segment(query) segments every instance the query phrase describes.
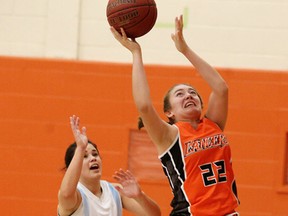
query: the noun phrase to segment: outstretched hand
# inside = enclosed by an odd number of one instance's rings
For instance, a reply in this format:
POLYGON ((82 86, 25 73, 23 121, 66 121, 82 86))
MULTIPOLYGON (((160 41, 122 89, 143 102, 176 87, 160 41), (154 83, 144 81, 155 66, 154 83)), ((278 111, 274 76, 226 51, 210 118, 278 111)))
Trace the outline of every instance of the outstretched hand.
POLYGON ((78 147, 83 147, 85 150, 88 144, 88 140, 86 132, 86 127, 82 127, 80 131, 79 125, 80 119, 80 118, 74 115, 70 117, 70 124, 75 140, 76 143, 78 147))
POLYGON ((185 53, 188 48, 188 47, 184 38, 183 33, 183 25, 184 27, 183 20, 183 15, 180 15, 179 19, 177 16, 175 19, 175 31, 174 35, 172 32, 171 36, 172 40, 173 40, 178 51, 182 53, 185 53))
POLYGON ((115 186, 115 187, 120 193, 121 194, 130 198, 134 198, 138 197, 141 193, 141 190, 139 185, 135 178, 129 170, 125 171, 121 169, 120 168, 118 172, 117 170, 113 176, 113 177, 117 182, 121 184, 122 187, 118 186, 115 186))
POLYGON ((111 25, 110 29, 115 38, 116 39, 125 47, 133 53, 133 52, 141 49, 139 44, 136 42, 135 38, 131 39, 128 38, 123 28, 119 29, 121 30, 121 34, 113 27, 111 25))

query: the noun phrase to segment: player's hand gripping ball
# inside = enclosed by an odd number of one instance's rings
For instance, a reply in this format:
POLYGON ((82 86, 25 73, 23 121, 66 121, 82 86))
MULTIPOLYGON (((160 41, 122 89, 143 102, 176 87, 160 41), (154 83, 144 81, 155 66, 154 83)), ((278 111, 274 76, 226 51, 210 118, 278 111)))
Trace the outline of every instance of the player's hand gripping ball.
POLYGON ((148 33, 153 27, 156 21, 157 17, 157 9, 156 4, 154 0, 109 0, 107 5, 106 14, 109 25, 112 26, 120 33, 120 28, 124 28, 126 35, 130 38, 135 38, 140 37, 148 33))

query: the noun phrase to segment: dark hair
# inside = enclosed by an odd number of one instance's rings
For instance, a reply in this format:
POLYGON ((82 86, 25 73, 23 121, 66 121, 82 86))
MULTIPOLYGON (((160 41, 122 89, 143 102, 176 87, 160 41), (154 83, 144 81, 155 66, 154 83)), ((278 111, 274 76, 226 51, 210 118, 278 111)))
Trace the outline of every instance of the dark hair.
MULTIPOLYGON (((77 145, 75 141, 74 143, 70 144, 66 150, 65 157, 65 169, 64 167, 65 171, 69 166, 75 153, 75 152, 77 145)), ((96 144, 92 142, 89 140, 88 139, 88 144, 90 144, 94 146, 98 152, 99 154, 99 151, 96 144)))
MULTIPOLYGON (((181 84, 176 84, 171 87, 166 93, 163 100, 163 109, 164 113, 170 110, 171 109, 170 98, 171 91, 177 86, 180 85, 186 85, 191 87, 196 91, 197 95, 198 96, 200 100, 201 106, 203 109, 203 102, 201 96, 199 94, 192 85, 184 83, 179 83, 181 84)), ((139 131, 144 126, 143 122, 140 116, 138 119, 138 127, 139 131)), ((168 118, 168 123, 172 125, 173 124, 175 123, 175 120, 171 118, 168 118)))

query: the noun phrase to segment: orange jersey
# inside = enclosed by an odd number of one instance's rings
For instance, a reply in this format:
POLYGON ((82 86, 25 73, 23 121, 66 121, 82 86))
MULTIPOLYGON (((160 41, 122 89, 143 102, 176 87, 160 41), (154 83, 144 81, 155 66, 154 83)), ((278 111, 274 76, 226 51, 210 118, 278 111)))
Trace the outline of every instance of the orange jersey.
POLYGON ((175 141, 168 150, 159 156, 164 171, 168 179, 174 195, 171 205, 173 209, 170 215, 192 216, 223 216, 227 214, 232 213, 239 203, 234 175, 232 168, 230 147, 226 138, 221 129, 213 122, 204 117, 199 124, 197 129, 193 128, 190 123, 184 122, 178 122, 174 125, 178 128, 179 133, 175 141))

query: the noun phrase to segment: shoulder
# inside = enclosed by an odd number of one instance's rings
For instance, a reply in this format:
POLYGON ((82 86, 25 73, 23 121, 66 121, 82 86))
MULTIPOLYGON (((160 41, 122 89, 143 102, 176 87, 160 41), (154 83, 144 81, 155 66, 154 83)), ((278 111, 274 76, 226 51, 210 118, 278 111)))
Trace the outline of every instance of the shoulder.
MULTIPOLYGON (((68 202, 66 199, 65 202, 61 202, 61 200, 58 204, 57 209, 58 216, 67 215, 74 215, 74 213, 81 211, 81 210, 83 207, 82 196, 79 190, 77 188, 76 192, 77 196, 76 202, 74 206, 74 207, 67 207, 68 202)), ((70 204, 68 205, 70 206, 70 204)))
POLYGON ((205 118, 204 116, 202 120, 203 124, 209 125, 216 128, 221 130, 222 132, 222 130, 217 123, 213 121, 205 116, 205 118))
POLYGON ((101 187, 104 188, 114 187, 114 184, 109 182, 105 180, 100 180, 101 187))
POLYGON ((111 185, 115 187, 118 187, 116 186, 121 187, 123 186, 119 183, 112 182, 114 183, 108 183, 111 185))
POLYGON ((115 186, 113 187, 120 185, 119 183, 111 182, 110 182, 106 180, 100 180, 101 187, 102 185, 109 186, 115 186))
POLYGON ((115 182, 111 183, 110 182, 103 180, 99 181, 101 182, 101 186, 104 190, 108 190, 112 192, 112 193, 116 193, 117 194, 118 192, 117 187, 121 187, 122 189, 122 185, 118 183, 113 183, 115 182))

